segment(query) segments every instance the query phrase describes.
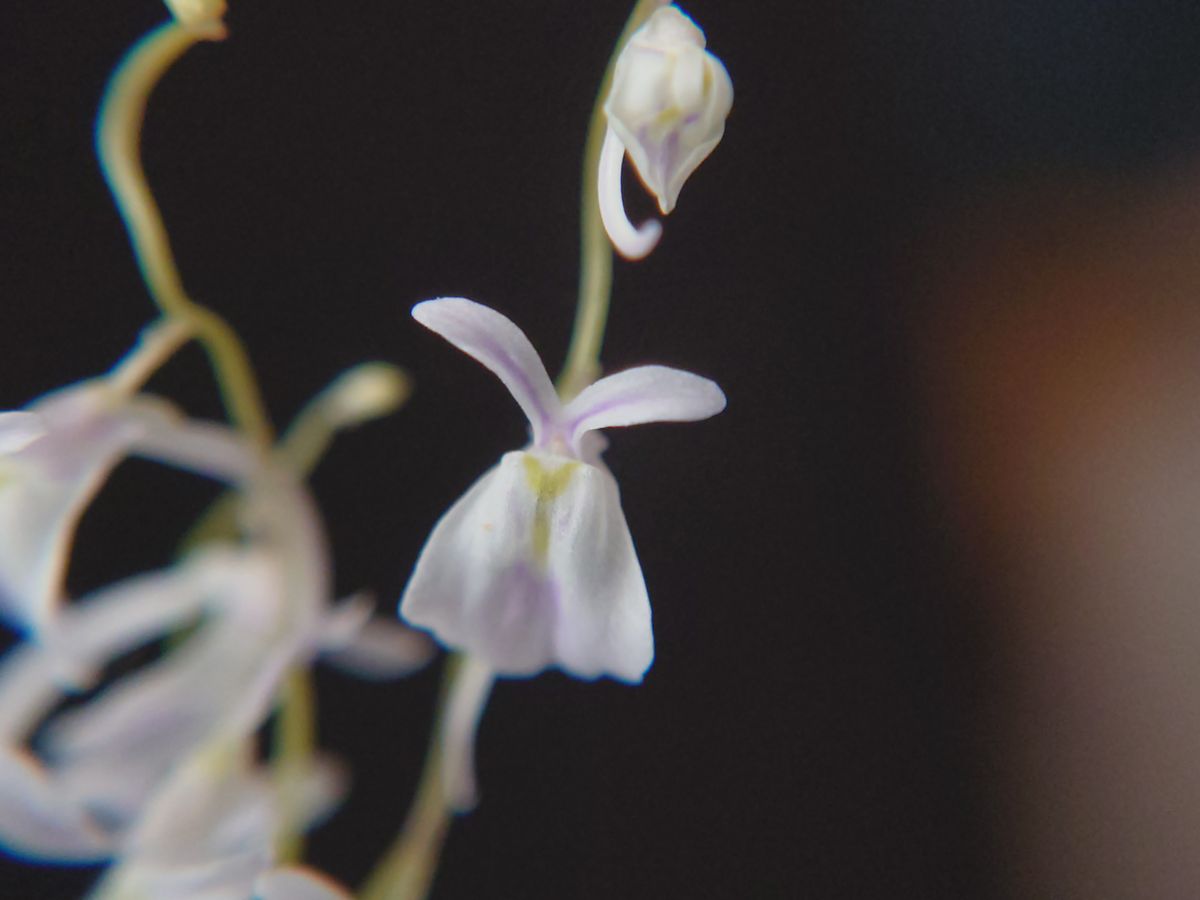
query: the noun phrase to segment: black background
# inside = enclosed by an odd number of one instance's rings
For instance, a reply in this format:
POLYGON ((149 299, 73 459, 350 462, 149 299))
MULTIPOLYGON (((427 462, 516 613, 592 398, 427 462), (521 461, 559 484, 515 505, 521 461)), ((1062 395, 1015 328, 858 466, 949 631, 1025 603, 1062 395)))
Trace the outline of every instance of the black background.
MULTIPOLYGON (((708 422, 615 431, 609 453, 654 604, 658 659, 640 688, 553 675, 499 684, 483 724, 478 755, 483 804, 453 828, 434 896, 524 898, 985 898, 1000 894, 1006 857, 991 777, 996 640, 985 625, 987 570, 969 563, 921 438, 929 416, 914 385, 912 323, 930 314, 911 267, 929 235, 982 196, 1058 176, 1135 183, 1188 160, 1200 134, 1200 18, 1193 3, 1042 2, 688 3, 732 77, 737 95, 724 142, 686 186, 660 246, 643 264, 618 263, 604 361, 610 370, 655 361, 711 375, 729 395, 728 411, 708 422)), ((404 365, 418 388, 406 410, 340 439, 314 479, 335 547, 339 590, 372 589, 388 613, 434 520, 498 455, 524 441, 521 415, 497 380, 407 317, 415 301, 461 294, 499 308, 521 325, 555 371, 566 348, 576 291, 579 155, 596 84, 627 9, 622 2, 312 4, 232 0, 229 40, 193 49, 153 95, 145 136, 146 163, 189 291, 227 316, 245 338, 278 424, 344 367, 374 357, 404 365)), ((151 0, 6 5, 0 37, 3 78, 0 406, 14 409, 46 390, 100 372, 121 356, 152 313, 92 153, 92 119, 106 76, 127 46, 165 16, 151 0)), ((353 763, 356 788, 344 810, 313 838, 312 862, 354 885, 400 826, 420 764, 438 677, 433 670, 399 684, 365 685, 323 674, 321 742, 353 763)), ((70 583, 80 591, 169 558, 176 539, 210 494, 179 476, 127 463, 84 523, 70 583)), ((202 416, 219 413, 199 352, 188 351, 153 383, 202 416)), ((74 896, 90 875, 2 864, 2 896, 74 896)), ((627 179, 635 222, 653 209, 627 179)))

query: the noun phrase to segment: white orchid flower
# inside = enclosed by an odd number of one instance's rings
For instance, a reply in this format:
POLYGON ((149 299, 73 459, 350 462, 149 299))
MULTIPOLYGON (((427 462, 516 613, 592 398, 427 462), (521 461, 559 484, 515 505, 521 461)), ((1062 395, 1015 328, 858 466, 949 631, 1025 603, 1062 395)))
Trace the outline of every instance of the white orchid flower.
POLYGON ((402 598, 400 613, 412 625, 430 630, 443 644, 462 649, 500 675, 528 676, 554 665, 585 679, 607 674, 630 683, 640 681, 653 659, 651 615, 646 588, 613 478, 599 461, 595 429, 657 421, 692 421, 710 417, 725 408, 725 397, 714 381, 664 366, 642 366, 602 378, 563 405, 537 353, 520 329, 499 313, 466 299, 440 299, 417 304, 412 316, 492 371, 507 387, 529 420, 533 440, 526 449, 509 453, 465 493, 438 522, 423 549, 402 598))
POLYGON ((661 236, 661 224, 651 219, 638 229, 627 219, 621 193, 621 167, 626 151, 646 188, 655 195, 663 215, 672 212, 684 182, 720 142, 733 99, 732 82, 722 63, 705 49, 705 36, 699 27, 673 4, 656 10, 622 49, 615 66, 612 88, 604 107, 608 123, 599 166, 599 199, 603 223, 616 249, 631 260, 646 256, 661 236))
POLYGON ((150 431, 167 427, 175 415, 167 402, 144 396, 129 398, 99 380, 72 386, 44 397, 26 410, 0 413, 0 616, 16 626, 40 631, 47 626, 61 598, 70 545, 81 514, 109 474, 141 436, 150 431))
MULTIPOLYGON (((38 858, 83 861, 108 856, 172 769, 194 752, 251 697, 256 707, 264 705, 247 665, 238 665, 232 675, 223 668, 238 663, 236 648, 221 647, 215 632, 228 635, 231 623, 220 624, 225 612, 259 636, 278 599, 263 588, 271 573, 260 555, 245 551, 222 550, 203 553, 172 569, 136 577, 109 587, 62 610, 51 645, 29 642, 7 653, 0 668, 0 842, 16 852, 38 858), (50 720, 41 758, 21 746, 62 695, 60 656, 68 655, 77 681, 92 680, 109 661, 204 617, 209 616, 177 651, 109 687, 90 703, 50 720), (212 669, 196 670, 196 659, 213 663, 212 669), (248 681, 231 684, 239 676, 248 681)), ((267 712, 251 711, 249 731, 267 712)))
POLYGON ((44 859, 91 861, 109 856, 180 764, 216 740, 233 741, 253 734, 271 711, 285 673, 327 649, 349 657, 358 668, 386 675, 421 664, 429 649, 410 632, 370 626, 370 606, 360 599, 329 609, 330 576, 324 536, 310 496, 287 472, 251 452, 229 428, 180 420, 169 428, 144 430, 130 452, 242 484, 244 545, 205 548, 174 567, 124 580, 62 608, 44 639, 21 644, 0 661, 0 842, 18 854, 44 859), (39 737, 40 756, 23 746, 70 684, 87 685, 114 659, 190 625, 196 626, 161 658, 117 680, 88 702, 52 718, 39 737))

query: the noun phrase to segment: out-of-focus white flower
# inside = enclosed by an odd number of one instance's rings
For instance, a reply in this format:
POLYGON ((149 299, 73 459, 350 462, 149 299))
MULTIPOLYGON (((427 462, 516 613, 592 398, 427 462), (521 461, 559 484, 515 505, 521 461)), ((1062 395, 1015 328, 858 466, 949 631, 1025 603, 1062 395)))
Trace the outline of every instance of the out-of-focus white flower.
POLYGON ((652 220, 635 229, 626 216, 621 193, 621 166, 626 151, 646 187, 654 194, 664 215, 672 211, 684 182, 720 141, 733 99, 732 83, 722 63, 705 49, 705 37, 700 28, 674 5, 658 8, 623 48, 615 66, 612 88, 604 107, 608 124, 599 167, 599 198, 603 222, 616 249, 628 258, 637 259, 651 252, 661 233, 661 224, 652 220))
POLYGON ((7 754, 0 766, 0 841, 18 854, 76 862, 109 854, 171 770, 216 736, 250 733, 267 713, 280 666, 265 639, 254 661, 246 659, 251 641, 270 635, 282 604, 269 560, 261 554, 231 549, 205 552, 170 570, 135 577, 83 599, 60 614, 52 644, 27 643, 7 653, 0 668, 0 742, 7 754), (20 746, 62 695, 58 675, 67 656, 77 682, 93 679, 110 660, 194 622, 201 622, 178 649, 105 690, 95 699, 52 720, 43 739, 45 762, 20 746), (39 791, 19 802, 14 798, 32 772, 39 791), (44 824, 31 832, 30 822, 44 824))
POLYGON ((370 635, 365 667, 401 671, 420 665, 429 649, 409 633, 371 627, 369 606, 358 600, 330 609, 330 575, 324 536, 310 496, 288 471, 251 452, 229 428, 183 420, 166 428, 145 430, 130 446, 131 452, 241 484, 243 544, 205 548, 174 567, 124 580, 61 609, 43 639, 19 645, 0 661, 0 842, 20 855, 65 861, 91 861, 114 853, 179 766, 213 742, 235 742, 253 734, 270 712, 286 672, 327 648, 353 657, 362 635, 370 635), (40 757, 23 746, 62 695, 64 683, 84 685, 94 680, 108 662, 191 625, 190 630, 159 659, 114 682, 87 703, 53 717, 39 737, 40 757))
POLYGON ((690 421, 710 417, 725 408, 725 396, 713 381, 662 365, 638 367, 600 379, 564 406, 560 401, 538 355, 524 334, 506 317, 473 301, 451 298, 417 304, 413 317, 486 366, 504 383, 530 421, 533 442, 524 450, 509 453, 465 493, 438 522, 420 555, 399 609, 404 618, 504 675, 526 676, 556 664, 579 677, 592 678, 605 674, 633 683, 640 680, 653 659, 651 616, 645 584, 619 500, 616 482, 599 461, 595 429, 657 421, 690 421))
POLYGON ((44 629, 60 601, 70 545, 81 514, 113 468, 144 433, 167 428, 176 417, 167 402, 144 396, 128 398, 99 380, 76 385, 46 396, 23 411, 0 413, 0 616, 21 628, 44 629))
MULTIPOLYGON (((274 866, 274 842, 283 827, 280 787, 263 768, 254 765, 244 743, 239 746, 217 746, 190 759, 173 774, 165 787, 155 794, 148 807, 121 844, 118 863, 109 870, 93 895, 95 900, 148 897, 170 900, 245 900, 252 897, 288 900, 350 898, 348 893, 312 871, 274 866)), ((325 814, 330 792, 321 790, 320 776, 310 779, 318 789, 309 792, 307 805, 300 814, 307 821, 325 814)))

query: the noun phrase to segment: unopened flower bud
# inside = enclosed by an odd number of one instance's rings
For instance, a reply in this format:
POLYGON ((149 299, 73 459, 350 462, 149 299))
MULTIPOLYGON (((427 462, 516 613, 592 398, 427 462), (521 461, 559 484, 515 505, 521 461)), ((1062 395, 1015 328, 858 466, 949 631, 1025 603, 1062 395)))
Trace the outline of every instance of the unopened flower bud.
POLYGON ((600 168, 600 200, 605 226, 619 252, 636 259, 652 250, 661 230, 656 222, 634 229, 625 216, 620 194, 620 164, 626 151, 644 184, 655 196, 664 215, 674 208, 683 183, 720 141, 733 98, 732 83, 722 63, 705 49, 705 34, 674 5, 659 8, 631 38, 616 62, 612 89, 605 105, 608 127, 600 168))

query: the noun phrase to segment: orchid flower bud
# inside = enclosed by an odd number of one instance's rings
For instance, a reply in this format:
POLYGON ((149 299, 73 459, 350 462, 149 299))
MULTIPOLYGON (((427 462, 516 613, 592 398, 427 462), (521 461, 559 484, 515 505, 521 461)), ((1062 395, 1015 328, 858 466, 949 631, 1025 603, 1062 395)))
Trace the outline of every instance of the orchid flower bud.
POLYGON ((733 98, 732 82, 722 63, 705 49, 705 37, 700 28, 674 5, 659 8, 631 38, 616 61, 612 88, 604 107, 608 125, 599 168, 599 193, 602 219, 617 251, 634 260, 651 252, 662 230, 658 222, 649 222, 636 229, 626 218, 621 197, 620 174, 625 151, 647 189, 656 196, 661 211, 667 215, 674 207, 683 183, 720 141, 733 98))

